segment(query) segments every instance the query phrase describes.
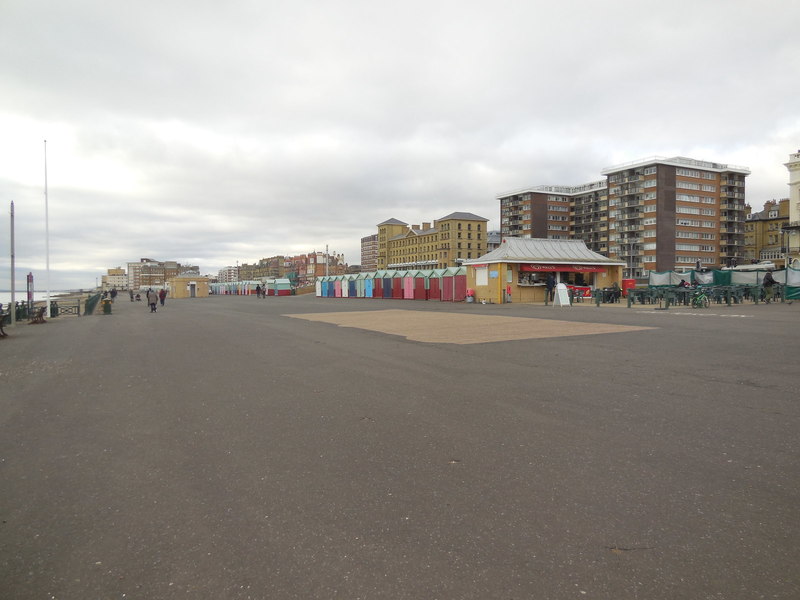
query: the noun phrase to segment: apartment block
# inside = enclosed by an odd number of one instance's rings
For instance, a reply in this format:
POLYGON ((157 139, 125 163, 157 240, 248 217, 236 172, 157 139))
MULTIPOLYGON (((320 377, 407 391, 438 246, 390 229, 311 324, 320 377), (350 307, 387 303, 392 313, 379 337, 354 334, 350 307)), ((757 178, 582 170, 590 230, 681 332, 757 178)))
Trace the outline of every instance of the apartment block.
POLYGON ((501 206, 501 236, 506 237, 516 237, 546 239, 580 239, 586 242, 588 248, 595 252, 606 253, 608 249, 608 204, 606 179, 575 186, 538 186, 498 196, 501 206))
POLYGON ((735 264, 744 258, 745 179, 751 172, 746 168, 681 157, 666 158, 655 157, 603 169, 608 182, 609 226, 609 257, 626 261, 625 277, 641 277, 650 272, 703 267, 714 269, 735 264))
POLYGON ((239 281, 239 266, 226 266, 219 270, 217 277, 217 281, 221 283, 231 283, 239 281))
POLYGON ((378 234, 373 234, 361 238, 361 272, 369 272, 377 270, 378 258, 378 234))
POLYGON ((466 212, 454 212, 432 222, 424 222, 420 225, 409 225, 396 219, 390 219, 378 225, 378 246, 377 269, 431 269, 458 266, 465 260, 476 258, 486 254, 488 235, 487 227, 488 219, 466 212))
POLYGON ((539 186, 499 196, 501 211, 501 231, 503 236, 560 239, 578 238, 584 241, 590 250, 626 262, 624 277, 643 277, 650 272, 701 267, 712 269, 734 264, 745 257, 745 179, 751 172, 746 168, 681 157, 654 157, 602 169, 605 179, 576 186, 539 186))

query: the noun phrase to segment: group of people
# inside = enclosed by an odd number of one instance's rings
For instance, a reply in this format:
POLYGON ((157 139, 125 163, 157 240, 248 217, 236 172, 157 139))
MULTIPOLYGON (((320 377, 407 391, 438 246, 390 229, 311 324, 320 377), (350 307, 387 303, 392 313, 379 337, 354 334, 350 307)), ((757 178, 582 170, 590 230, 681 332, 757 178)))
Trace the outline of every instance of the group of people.
POLYGON ((157 292, 149 287, 146 294, 147 302, 150 308, 150 312, 153 313, 157 312, 157 307, 160 301, 161 306, 164 306, 165 301, 167 294, 166 290, 162 288, 162 289, 157 292))
POLYGON ((267 296, 268 291, 266 285, 263 288, 259 285, 257 285, 255 289, 257 297, 260 298, 266 298, 267 296))

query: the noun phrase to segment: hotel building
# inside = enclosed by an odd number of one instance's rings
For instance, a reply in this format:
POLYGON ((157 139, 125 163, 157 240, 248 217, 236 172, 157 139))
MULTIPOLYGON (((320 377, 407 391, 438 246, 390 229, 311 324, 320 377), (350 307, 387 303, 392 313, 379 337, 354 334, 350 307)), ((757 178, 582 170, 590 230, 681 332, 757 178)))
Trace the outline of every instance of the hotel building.
POLYGON ((378 225, 378 244, 377 269, 431 269, 458 266, 465 260, 476 258, 486 253, 488 236, 487 227, 488 219, 466 212, 455 212, 434 221, 410 226, 396 219, 390 219, 378 225))

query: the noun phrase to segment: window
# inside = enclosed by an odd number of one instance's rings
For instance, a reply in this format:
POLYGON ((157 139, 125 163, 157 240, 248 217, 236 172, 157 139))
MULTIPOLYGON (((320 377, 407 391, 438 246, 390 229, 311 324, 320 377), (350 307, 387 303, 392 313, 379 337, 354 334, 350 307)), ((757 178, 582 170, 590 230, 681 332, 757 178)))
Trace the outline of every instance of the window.
POLYGON ((676 181, 676 187, 682 189, 701 190, 701 185, 697 183, 688 182, 684 181, 676 181))
POLYGON ((700 215, 700 209, 695 207, 676 206, 676 213, 685 214, 689 214, 700 215))

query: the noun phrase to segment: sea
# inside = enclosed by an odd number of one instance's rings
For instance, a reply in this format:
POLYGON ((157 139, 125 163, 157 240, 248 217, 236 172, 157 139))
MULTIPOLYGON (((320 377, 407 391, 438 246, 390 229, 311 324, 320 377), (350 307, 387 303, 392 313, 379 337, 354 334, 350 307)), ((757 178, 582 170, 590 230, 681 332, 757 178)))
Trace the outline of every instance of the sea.
MULTIPOLYGON (((0 290, 0 301, 4 308, 11 302, 11 290, 0 290)), ((51 301, 56 296, 73 293, 80 293, 82 290, 51 290, 50 293, 51 301)), ((15 291, 15 300, 18 302, 22 302, 27 300, 27 290, 24 289, 15 291)), ((35 290, 33 296, 34 302, 44 301, 47 296, 47 291, 35 290)), ((84 293, 89 294, 88 290, 84 293)))

